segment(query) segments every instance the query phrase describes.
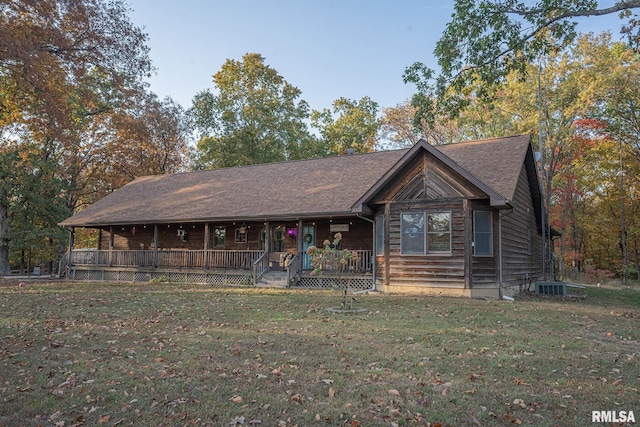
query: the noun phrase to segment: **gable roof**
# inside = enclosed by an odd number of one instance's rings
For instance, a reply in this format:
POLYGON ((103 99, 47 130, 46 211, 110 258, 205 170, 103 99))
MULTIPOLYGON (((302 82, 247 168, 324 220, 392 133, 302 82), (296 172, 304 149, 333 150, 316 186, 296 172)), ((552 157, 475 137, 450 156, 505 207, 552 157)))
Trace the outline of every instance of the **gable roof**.
POLYGON ((316 159, 275 163, 167 175, 140 177, 62 222, 61 226, 99 226, 129 224, 191 222, 208 222, 232 220, 255 220, 354 215, 361 211, 364 198, 396 173, 420 150, 428 150, 486 193, 497 204, 511 200, 530 142, 529 136, 518 136, 431 147, 424 141, 410 149, 316 159))

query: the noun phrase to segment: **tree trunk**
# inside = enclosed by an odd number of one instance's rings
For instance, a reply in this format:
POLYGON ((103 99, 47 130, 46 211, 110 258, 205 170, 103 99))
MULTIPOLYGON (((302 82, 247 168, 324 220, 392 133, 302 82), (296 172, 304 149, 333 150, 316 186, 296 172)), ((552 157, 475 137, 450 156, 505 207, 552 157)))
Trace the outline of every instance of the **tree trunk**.
POLYGON ((7 276, 11 274, 9 258, 10 228, 8 221, 8 196, 6 190, 0 188, 0 276, 7 276))

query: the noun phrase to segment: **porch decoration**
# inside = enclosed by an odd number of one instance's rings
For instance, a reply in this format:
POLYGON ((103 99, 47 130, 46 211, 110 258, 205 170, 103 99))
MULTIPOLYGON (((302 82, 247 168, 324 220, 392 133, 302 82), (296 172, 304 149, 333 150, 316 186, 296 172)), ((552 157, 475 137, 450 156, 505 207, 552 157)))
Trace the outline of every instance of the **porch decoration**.
POLYGON ((349 299, 349 280, 342 280, 343 272, 350 262, 359 260, 356 252, 347 249, 341 250, 340 245, 342 237, 342 233, 335 233, 333 241, 327 240, 324 241, 324 248, 319 248, 315 246, 310 246, 307 251, 313 271, 311 275, 322 275, 324 270, 333 271, 337 272, 338 276, 334 287, 340 290, 342 297, 340 307, 330 307, 328 310, 335 313, 357 313, 368 311, 364 309, 354 309, 353 306, 355 299, 352 295, 349 299))
POLYGON ((239 229, 239 233, 242 234, 246 234, 247 230, 247 226, 246 223, 243 222, 240 228, 239 229))

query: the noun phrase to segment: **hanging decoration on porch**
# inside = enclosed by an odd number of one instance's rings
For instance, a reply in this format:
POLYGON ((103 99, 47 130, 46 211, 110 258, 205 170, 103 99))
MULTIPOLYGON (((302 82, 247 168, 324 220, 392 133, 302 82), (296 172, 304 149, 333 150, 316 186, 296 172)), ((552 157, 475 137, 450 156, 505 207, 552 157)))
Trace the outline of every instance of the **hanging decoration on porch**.
POLYGON ((313 242, 313 236, 309 233, 308 233, 304 235, 303 239, 304 243, 308 244, 312 244, 313 242))
POLYGON ((239 231, 240 234, 246 234, 247 230, 248 227, 247 227, 246 223, 243 222, 241 226, 238 231, 239 231))

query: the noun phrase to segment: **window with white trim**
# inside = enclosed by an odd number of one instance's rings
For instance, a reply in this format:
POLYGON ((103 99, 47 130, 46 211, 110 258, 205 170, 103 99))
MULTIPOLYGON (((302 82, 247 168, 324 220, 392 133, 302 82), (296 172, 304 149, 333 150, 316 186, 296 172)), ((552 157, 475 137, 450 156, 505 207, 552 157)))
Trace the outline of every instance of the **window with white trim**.
POLYGON ((493 256, 493 213, 490 211, 474 211, 473 214, 474 240, 474 256, 485 256, 489 257, 493 256))
POLYGON ((451 254, 451 212, 412 212, 412 213, 401 213, 401 253, 413 255, 442 254, 451 254))

